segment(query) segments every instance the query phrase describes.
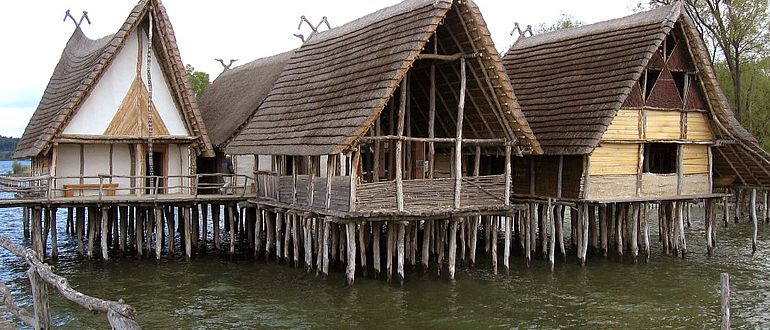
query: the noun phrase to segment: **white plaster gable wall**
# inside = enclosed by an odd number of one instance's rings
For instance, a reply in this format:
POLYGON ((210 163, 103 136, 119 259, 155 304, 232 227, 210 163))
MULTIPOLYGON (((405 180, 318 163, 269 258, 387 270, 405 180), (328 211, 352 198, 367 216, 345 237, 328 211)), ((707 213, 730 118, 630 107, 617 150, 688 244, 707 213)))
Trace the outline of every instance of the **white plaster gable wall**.
MULTIPOLYGON (((181 110, 174 101, 174 92, 169 86, 167 78, 163 73, 159 64, 159 60, 155 55, 156 50, 154 47, 151 62, 152 71, 151 69, 153 94, 153 101, 163 121, 168 129, 170 135, 179 136, 189 136, 181 110)), ((145 45, 142 49, 142 59, 144 64, 141 71, 142 79, 146 85, 147 81, 148 83, 146 65, 148 37, 146 34, 142 33, 142 44, 145 45)))
MULTIPOLYGON (((111 64, 63 131, 63 134, 102 135, 115 115, 136 76, 138 49, 138 32, 130 34, 122 49, 113 59, 111 64)), ((152 69, 153 101, 163 121, 172 136, 189 136, 181 111, 173 101, 173 94, 161 69, 154 50, 152 58, 152 69)), ((143 81, 147 84, 146 67, 148 37, 142 32, 142 59, 143 65, 141 73, 143 81)))

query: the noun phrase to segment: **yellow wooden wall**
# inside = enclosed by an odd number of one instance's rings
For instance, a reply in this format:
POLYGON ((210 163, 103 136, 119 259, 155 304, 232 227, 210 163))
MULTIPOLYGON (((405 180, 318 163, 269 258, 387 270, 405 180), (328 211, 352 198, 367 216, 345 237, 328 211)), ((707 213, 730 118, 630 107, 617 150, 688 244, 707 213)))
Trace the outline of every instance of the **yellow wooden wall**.
POLYGON ((686 134, 687 140, 692 141, 710 141, 714 139, 713 135, 711 132, 710 126, 709 119, 707 119, 707 114, 701 113, 687 113, 687 127, 686 134))
POLYGON ((639 140, 641 136, 639 129, 640 110, 630 109, 621 109, 608 127, 603 136, 603 140, 630 140, 632 141, 639 140))
POLYGON ((681 123, 680 112, 670 111, 656 111, 650 110, 646 112, 645 136, 647 140, 681 140, 681 123))
POLYGON ((714 137, 711 130, 708 114, 696 112, 690 112, 683 114, 677 111, 629 109, 620 109, 616 116, 607 128, 602 138, 605 141, 643 141, 647 140, 664 141, 668 140, 675 141, 696 141, 701 142, 712 141, 714 137), (686 117, 686 127, 682 128, 682 116, 686 117), (646 119, 641 119, 643 112, 646 119))
POLYGON ((698 145, 686 144, 684 147, 684 174, 708 174, 710 169, 709 164, 708 150, 709 146, 705 145, 698 145))
POLYGON ((612 175, 635 174, 638 172, 639 150, 639 144, 628 144, 606 143, 596 147, 590 157, 590 176, 612 175))

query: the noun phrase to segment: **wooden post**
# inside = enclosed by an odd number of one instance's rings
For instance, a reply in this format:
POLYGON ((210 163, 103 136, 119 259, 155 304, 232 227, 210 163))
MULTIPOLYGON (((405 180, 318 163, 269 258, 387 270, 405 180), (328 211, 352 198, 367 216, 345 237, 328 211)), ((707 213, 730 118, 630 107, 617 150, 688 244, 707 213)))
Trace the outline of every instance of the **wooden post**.
POLYGON ((386 262, 387 282, 390 283, 392 279, 393 267, 392 269, 393 250, 395 243, 395 237, 394 224, 391 222, 387 222, 387 235, 386 258, 386 262))
POLYGON ((429 268, 429 262, 430 240, 430 235, 432 220, 425 220, 423 226, 422 244, 421 253, 421 261, 423 273, 427 273, 429 268))
POLYGON ((556 229, 555 221, 554 219, 552 205, 552 201, 549 197, 546 207, 547 220, 550 230, 550 238, 548 255, 551 272, 553 272, 555 267, 555 251, 556 229))
POLYGON ((224 205, 227 209, 227 213, 229 216, 229 222, 230 250, 229 250, 231 255, 235 253, 235 243, 236 239, 235 232, 235 220, 234 207, 236 206, 229 204, 224 205))
POLYGON ((649 223, 647 218, 647 214, 648 204, 643 202, 642 206, 642 210, 641 214, 644 228, 643 231, 644 242, 645 258, 645 263, 649 261, 651 253, 650 248, 649 227, 649 223))
POLYGON ((27 272, 30 282, 33 299, 35 326, 34 324, 36 330, 41 329, 53 329, 49 310, 48 291, 47 285, 41 276, 37 271, 36 267, 32 265, 27 272))
POLYGON ((626 204, 622 203, 617 204, 615 224, 615 233, 616 249, 620 260, 622 261, 624 249, 623 251, 623 223, 626 219, 627 209, 626 204))
MULTIPOLYGON (((266 239, 265 256, 265 260, 268 261, 272 252, 273 247, 274 243, 274 236, 275 234, 273 212, 265 210, 265 225, 266 239)), ((312 269, 312 265, 310 265, 310 269, 312 269)), ((311 228, 306 229, 311 231, 311 228)), ((311 264, 312 262, 312 255, 311 257, 311 264)))
MULTIPOLYGON (((288 265, 291 263, 290 256, 290 251, 292 227, 293 221, 292 223, 291 217, 288 213, 282 210, 281 213, 282 221, 285 225, 285 229, 283 233, 284 238, 283 245, 283 257, 288 265)), ((318 235, 324 235, 323 234, 323 222, 321 222, 321 233, 318 235)), ((254 214, 252 221, 256 222, 256 216, 255 212, 250 214, 254 214)), ((321 242, 324 236, 321 236, 321 242)))
POLYGON ((380 250, 380 246, 381 224, 378 222, 370 222, 372 233, 372 238, 373 260, 374 277, 376 280, 379 276, 381 271, 381 263, 380 259, 381 255, 380 250))
POLYGON ((582 225, 582 232, 583 230, 582 238, 581 265, 584 266, 586 261, 587 252, 589 240, 589 217, 590 219, 589 212, 591 211, 591 207, 586 203, 583 204, 582 225))
MULTIPOLYGON (((200 249, 205 250, 207 246, 208 234, 208 226, 209 204, 203 203, 201 206, 201 244, 200 249)), ((172 234, 169 234, 171 238, 173 238, 172 234)), ((166 221, 173 221, 173 217, 172 219, 166 221)), ((168 227, 171 228, 173 227, 168 227)))
POLYGON ((727 228, 728 226, 730 216, 729 207, 729 202, 728 197, 723 197, 723 215, 724 227, 727 228))
MULTIPOLYGON (((275 213, 276 217, 274 226, 275 228, 275 251, 276 259, 275 257, 276 262, 280 262, 283 258, 282 253, 282 243, 283 239, 282 235, 283 217, 283 210, 277 209, 276 208, 275 213)), ((319 272, 321 267, 317 267, 319 272)))
POLYGON ((704 211, 705 213, 704 220, 707 251, 707 255, 710 257, 713 253, 712 224, 711 219, 713 214, 712 211, 713 205, 711 199, 706 199, 704 202, 704 211))
POLYGON ((449 281, 454 280, 455 274, 456 251, 457 249, 456 237, 457 233, 459 219, 453 219, 451 222, 451 227, 449 237, 449 258, 448 271, 449 281))
MULTIPOLYGON (((128 207, 124 206, 118 206, 118 212, 119 232, 119 250, 122 256, 125 252, 125 247, 127 230, 128 214, 128 207)), ((169 239, 173 239, 172 235, 169 239)))
POLYGON ((478 233, 480 222, 481 217, 473 217, 473 219, 470 228, 470 247, 469 251, 470 257, 469 266, 473 267, 475 265, 477 245, 478 237, 478 233))
POLYGON ((756 252, 757 248, 758 224, 756 205, 757 193, 756 189, 752 189, 751 194, 751 200, 750 207, 751 217, 753 225, 752 248, 752 253, 756 252))
MULTIPOLYGON (((435 138, 435 123, 436 101, 436 94, 435 73, 436 69, 435 65, 435 61, 432 61, 430 68, 430 79, 429 102, 428 136, 431 139, 435 138)), ((430 141, 428 144, 429 149, 428 154, 428 179, 434 179, 434 170, 435 148, 434 142, 430 141)), ((436 51, 437 42, 435 32, 434 34, 434 54, 436 51)))
POLYGON ((558 242, 560 254, 566 259, 565 243, 564 245, 563 216, 564 211, 563 209, 563 205, 557 204, 555 207, 555 215, 554 219, 557 235, 556 233, 556 238, 558 242))
POLYGON ((731 329, 731 322, 730 299, 730 294, 729 273, 721 273, 721 295, 720 299, 721 309, 721 330, 731 329))
POLYGON ((638 248, 638 233, 640 213, 640 205, 637 203, 632 204, 632 221, 633 221, 631 225, 632 233, 630 238, 630 242, 633 261, 635 263, 637 263, 639 251, 638 248))
MULTIPOLYGON (((77 207, 75 210, 75 232, 76 240, 78 247, 78 253, 81 258, 84 254, 83 233, 83 229, 85 221, 85 208, 81 207, 77 207)), ((24 208, 25 210, 28 208, 24 208)))
MULTIPOLYGON (((304 248, 305 264, 306 272, 308 273, 312 272, 312 268, 313 266, 312 262, 313 258, 312 244, 311 231, 311 219, 303 216, 302 218, 304 237, 304 248)), ((269 225, 266 230, 268 231, 270 230, 269 225)), ((269 211, 265 214, 268 215, 269 211)), ((267 216, 266 219, 270 219, 267 216)))
POLYGON ((455 156, 454 163, 455 170, 454 173, 455 177, 454 198, 454 208, 458 210, 461 206, 462 180, 462 149, 463 127, 464 108, 465 104, 466 90, 466 65, 465 58, 461 58, 460 63, 461 67, 460 74, 460 93, 457 113, 456 124, 455 156))
POLYGON ((323 264, 321 272, 321 278, 323 279, 327 278, 329 269, 329 243, 330 235, 331 217, 326 217, 322 223, 323 229, 323 233, 322 256, 319 258, 322 258, 322 264, 323 264))
POLYGON ((359 148, 355 148, 351 162, 350 175, 350 190, 349 207, 349 211, 352 212, 356 210, 357 188, 359 172, 361 153, 359 148))
MULTIPOLYGON (((156 235, 155 245, 156 253, 156 260, 160 260, 161 256, 163 239, 164 235, 163 221, 164 217, 163 210, 161 207, 155 207, 155 213, 156 235)), ((171 235, 174 233, 169 233, 169 242, 173 239, 171 235)))
POLYGON ((506 274, 510 274, 510 260, 511 238, 511 228, 513 220, 513 217, 507 216, 509 217, 503 217, 501 221, 504 221, 505 230, 504 247, 504 253, 503 251, 504 257, 503 264, 506 274))
POLYGON ((49 218, 50 224, 51 246, 51 258, 56 259, 58 258, 57 231, 57 208, 51 206, 49 209, 50 214, 49 218))
POLYGON ((26 207, 23 207, 22 210, 23 233, 24 238, 26 239, 30 238, 30 208, 26 207))
POLYGON ((678 202, 677 213, 678 229, 679 239, 679 246, 681 253, 681 258, 685 258, 687 250, 686 242, 686 238, 684 224, 684 220, 683 215, 685 203, 683 202, 678 202))
POLYGON ((497 244, 497 236, 498 232, 497 223, 499 217, 494 217, 492 220, 492 227, 491 254, 492 262, 493 274, 498 275, 498 267, 497 244))
POLYGON ((361 222, 358 229, 358 235, 360 251, 360 257, 362 273, 365 278, 367 275, 367 270, 366 247, 366 243, 365 239, 366 229, 366 222, 361 222))
POLYGON ((100 221, 101 227, 101 252, 103 260, 107 261, 109 259, 108 252, 108 241, 109 213, 109 208, 104 205, 101 209, 101 217, 100 221))
MULTIPOLYGON (((93 258, 93 254, 95 237, 96 225, 98 214, 96 208, 92 206, 88 208, 88 258, 91 259, 93 258)), ((143 226, 144 217, 142 216, 137 222, 138 229, 137 230, 137 244, 138 256, 141 257, 142 255, 142 242, 138 239, 142 238, 141 232, 142 224, 143 226)))
MULTIPOLYGON (((396 189, 396 201, 398 211, 404 211, 403 184, 402 180, 403 172, 402 166, 403 162, 402 147, 403 149, 403 142, 400 138, 396 143, 395 148, 395 172, 394 170, 396 189)), ((397 126, 397 135, 399 138, 403 136, 404 132, 404 128, 406 103, 410 101, 407 99, 408 81, 408 75, 405 75, 401 83, 400 90, 399 108, 397 126)))
POLYGON ((684 187, 684 144, 679 144, 677 154, 677 195, 682 195, 684 187))
MULTIPOLYGON (((397 224, 398 228, 397 237, 397 278, 401 286, 403 286, 405 274, 404 270, 405 256, 405 226, 402 222, 401 224, 397 224)), ((352 229, 355 230, 355 225, 352 229)))
POLYGON ((164 209, 167 227, 168 236, 167 241, 167 255, 169 259, 173 259, 175 252, 175 247, 174 249, 175 241, 175 218, 174 216, 173 207, 165 207, 164 209))
POLYGON ((770 194, 768 191, 764 191, 764 197, 763 218, 762 222, 767 224, 769 220, 770 222, 770 209, 767 207, 770 207, 770 194))
MULTIPOLYGON (((293 224, 292 227, 292 235, 294 251, 293 256, 294 264, 295 268, 299 268, 299 246, 301 239, 300 230, 302 230, 301 223, 299 218, 296 214, 292 214, 291 216, 293 224)), ((261 218, 258 212, 257 220, 258 222, 257 228, 257 232, 259 236, 261 229, 261 218)), ((326 230, 328 230, 330 226, 327 222, 326 230)), ((324 262, 328 264, 328 259, 324 262)))
POLYGON ((600 238, 599 238, 601 246, 601 252, 605 259, 608 255, 608 211, 608 207, 605 205, 601 205, 599 211, 599 229, 600 235, 599 233, 600 238))
POLYGON ((354 281, 355 269, 356 243, 355 235, 356 223, 350 222, 346 224, 347 230, 346 229, 347 236, 347 258, 346 279, 346 283, 348 286, 352 286, 354 281))
MULTIPOLYGON (((524 250, 526 266, 529 267, 531 260, 531 232, 530 227, 532 226, 533 212, 534 214, 533 207, 534 203, 527 203, 527 210, 525 216, 521 221, 523 221, 524 241, 524 250)), ((574 227, 573 230, 574 233, 574 227)))
POLYGON ((217 251, 221 250, 221 244, 220 221, 220 204, 212 204, 212 214, 213 234, 214 244, 217 251))
MULTIPOLYGON (((32 231, 33 249, 37 255, 37 257, 43 260, 45 251, 44 250, 42 234, 42 211, 40 207, 36 207, 32 209, 32 231)), ((89 242, 91 239, 89 236, 89 242)))
MULTIPOLYGON (((191 233, 191 209, 188 207, 184 207, 183 221, 184 225, 185 256, 188 261, 191 259, 192 250, 191 233)), ((231 220, 230 228, 231 234, 234 230, 234 226, 232 223, 232 215, 231 220)), ((227 206, 229 211, 229 206, 227 206)), ((231 240, 233 239, 231 235, 231 240)))

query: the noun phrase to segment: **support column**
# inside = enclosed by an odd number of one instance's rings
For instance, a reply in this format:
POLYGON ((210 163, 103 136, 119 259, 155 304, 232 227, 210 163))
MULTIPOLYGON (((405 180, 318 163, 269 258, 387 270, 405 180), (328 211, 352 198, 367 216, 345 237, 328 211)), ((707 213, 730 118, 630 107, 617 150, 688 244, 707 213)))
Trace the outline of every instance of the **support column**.
POLYGON ((351 286, 353 285, 355 273, 355 267, 356 245, 355 232, 356 224, 352 222, 346 223, 347 245, 347 256, 346 279, 346 285, 351 286))
POLYGON ((456 253, 457 247, 456 238, 459 220, 454 218, 451 222, 451 228, 449 236, 449 262, 448 269, 449 281, 454 280, 455 275, 455 271, 456 253))

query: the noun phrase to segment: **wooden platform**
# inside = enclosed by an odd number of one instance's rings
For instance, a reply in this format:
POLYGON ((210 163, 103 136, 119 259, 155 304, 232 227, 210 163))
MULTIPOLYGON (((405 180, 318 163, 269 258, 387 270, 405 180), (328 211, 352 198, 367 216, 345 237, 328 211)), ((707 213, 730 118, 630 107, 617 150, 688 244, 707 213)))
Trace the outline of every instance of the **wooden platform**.
POLYGON ((95 196, 61 197, 49 199, 42 198, 32 199, 0 199, 0 208, 9 208, 27 206, 51 206, 60 207, 107 204, 108 205, 148 205, 165 204, 182 205, 202 203, 227 203, 240 202, 255 198, 255 194, 236 194, 232 195, 218 194, 195 195, 183 194, 164 194, 160 195, 128 195, 106 196, 101 197, 95 196))

